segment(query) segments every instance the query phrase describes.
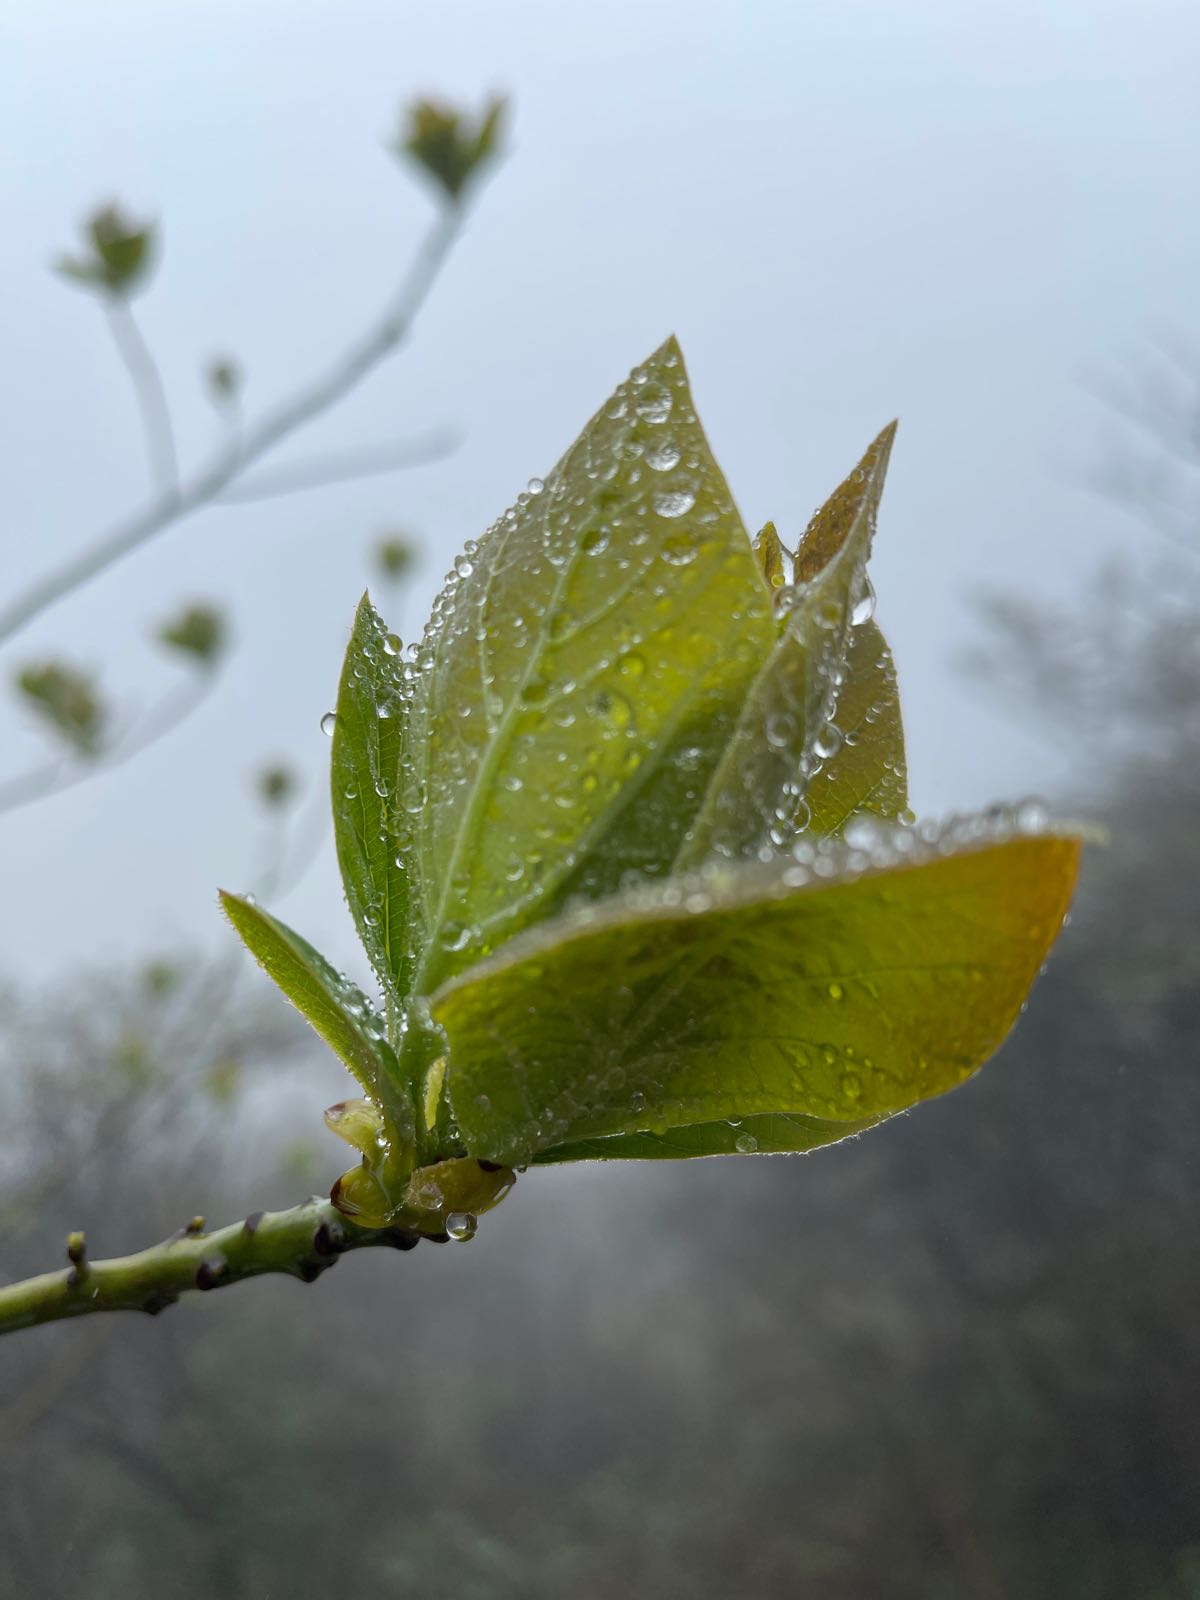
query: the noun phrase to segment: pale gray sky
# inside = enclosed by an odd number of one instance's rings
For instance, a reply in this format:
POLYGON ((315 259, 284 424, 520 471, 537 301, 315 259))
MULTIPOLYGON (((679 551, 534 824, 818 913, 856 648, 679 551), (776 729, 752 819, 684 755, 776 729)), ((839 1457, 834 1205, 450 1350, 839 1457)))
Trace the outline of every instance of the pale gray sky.
MULTIPOLYGON (((105 666, 105 683, 126 703, 149 697, 171 674, 145 642, 149 624, 192 594, 231 606, 241 647, 215 697, 185 728, 134 764, 0 822, 0 974, 55 977, 77 964, 221 940, 214 888, 246 885, 257 825, 246 776, 261 756, 287 755, 322 784, 329 746, 320 733, 370 543, 383 528, 406 523, 426 540, 427 561, 399 628, 411 635, 452 555, 554 459, 610 388, 671 329, 682 338, 704 422, 750 525, 772 516, 792 535, 887 418, 902 419, 874 564, 880 615, 899 657, 917 806, 942 811, 1058 784, 1056 752, 951 672, 973 626, 966 594, 989 583, 1060 595, 1132 526, 1079 489, 1101 417, 1080 380, 1194 318, 1200 227, 1194 196, 1200 141, 1200 12, 1190 0, 787 0, 608 0, 604 7, 494 0, 263 0, 163 6, 159 0, 6 0, 0 10, 0 166, 6 246, 0 265, 4 593, 62 559, 142 494, 144 472, 136 414, 95 306, 46 271, 84 213, 111 194, 162 218, 166 249, 140 315, 161 361, 188 459, 211 443, 215 427, 195 375, 212 354, 231 349, 248 367, 250 411, 316 368, 382 304, 431 213, 427 196, 382 153, 400 102, 425 90, 475 101, 494 88, 514 97, 512 148, 407 351, 282 456, 380 441, 445 420, 462 425, 466 444, 453 460, 406 475, 192 519, 43 617, 4 651, 3 671, 53 651, 105 666)), ((329 852, 280 911, 335 958, 351 959, 352 941, 329 852)), ((42 758, 45 743, 5 701, 0 779, 42 758)))

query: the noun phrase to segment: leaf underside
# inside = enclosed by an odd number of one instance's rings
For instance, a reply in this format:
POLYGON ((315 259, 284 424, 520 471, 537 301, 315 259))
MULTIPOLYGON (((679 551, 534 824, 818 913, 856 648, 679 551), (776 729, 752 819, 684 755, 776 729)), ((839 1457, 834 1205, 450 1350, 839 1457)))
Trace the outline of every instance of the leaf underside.
POLYGON ((443 986, 430 1004, 450 1043, 450 1100, 469 1149, 492 1160, 529 1161, 541 1150, 617 1134, 653 1133, 779 1112, 849 1123, 887 1116, 963 1082, 1002 1043, 1063 920, 1080 849, 1073 839, 1039 835, 968 847, 883 871, 792 887, 797 869, 779 864, 733 867, 723 876, 645 889, 533 931, 500 954, 443 986))

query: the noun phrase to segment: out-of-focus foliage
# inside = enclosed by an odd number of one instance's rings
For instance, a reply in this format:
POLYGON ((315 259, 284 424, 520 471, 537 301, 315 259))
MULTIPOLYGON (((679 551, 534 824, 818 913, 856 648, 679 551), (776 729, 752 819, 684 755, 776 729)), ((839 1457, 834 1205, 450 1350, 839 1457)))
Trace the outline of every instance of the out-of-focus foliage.
POLYGON ((83 229, 86 251, 82 256, 62 256, 56 266, 63 276, 86 287, 100 290, 114 296, 127 297, 142 286, 153 263, 156 244, 156 226, 152 223, 141 223, 131 219, 117 204, 109 204, 93 213, 86 221, 83 229))
POLYGON ((413 540, 407 536, 398 534, 381 538, 375 546, 373 554, 375 563, 381 576, 388 581, 395 581, 409 575, 417 559, 417 548, 413 540))
POLYGON ((81 755, 94 756, 100 751, 110 719, 109 710, 98 689, 93 674, 57 660, 22 669, 17 675, 16 686, 24 702, 62 738, 81 755))
MULTIPOLYGON (((690 1600, 721 1594, 828 1600, 1192 1600, 1200 1572, 1200 1474, 1191 1419, 1200 1408, 1200 1350, 1181 1311, 1200 1298, 1200 1261, 1188 1245, 1199 1200, 1200 1084, 1192 1067, 1200 976, 1194 807, 1200 764, 1196 750, 1134 768, 1090 800, 1112 829, 1112 848, 1095 854, 1070 936, 999 1063, 962 1092, 805 1162, 659 1163, 542 1174, 469 1259, 418 1249, 393 1273, 353 1258, 315 1288, 275 1282, 175 1321, 64 1326, 0 1344, 0 1593, 52 1592, 58 1600, 124 1600, 153 1585, 172 1600, 353 1594, 400 1598, 432 1588, 482 1600, 606 1600, 613 1590, 690 1600), (328 1524, 330 1484, 356 1513, 345 1532, 328 1524), (1144 828, 1145 783, 1156 793, 1156 827, 1144 828), (74 1551, 57 1537, 70 1504, 74 1551)), ((198 1209, 222 1216, 294 1199, 297 1179, 280 1172, 317 1084, 305 1080, 294 1094, 295 1122, 264 1129, 250 1088, 231 1108, 185 1097, 129 1126, 158 1128, 65 1175, 32 1233, 4 1230, 0 1269, 13 1274, 44 1265, 43 1233, 87 1223, 96 1248, 120 1249, 177 1226, 198 1209)), ((5 1197, 52 1163, 64 1134, 93 1139, 97 1065, 118 1033, 148 1031, 143 1002, 111 983, 91 994, 51 1064, 36 1016, 17 1035, 12 1007, 0 1081, 9 1087, 0 1136, 5 1197)), ((236 1049, 270 1083, 303 1041, 286 1029, 276 1040, 239 1006, 236 1049)), ((302 1181, 323 1188, 334 1171, 326 1155, 302 1181)))
POLYGON ((162 625, 157 631, 156 637, 161 644, 200 665, 210 667, 218 661, 227 645, 227 626, 225 618, 219 609, 209 604, 195 603, 186 607, 173 619, 162 625))
POLYGON ((395 146, 397 154, 413 163, 426 174, 451 202, 459 200, 466 188, 498 154, 507 101, 500 97, 492 97, 476 117, 446 103, 427 99, 417 101, 406 110, 403 125, 395 146))

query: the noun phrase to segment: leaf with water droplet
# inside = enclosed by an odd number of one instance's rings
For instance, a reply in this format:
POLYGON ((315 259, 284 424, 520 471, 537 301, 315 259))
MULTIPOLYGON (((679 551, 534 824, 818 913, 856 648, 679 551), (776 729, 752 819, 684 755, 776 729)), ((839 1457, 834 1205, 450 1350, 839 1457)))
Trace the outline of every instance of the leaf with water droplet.
POLYGON ((361 991, 341 977, 329 963, 296 932, 247 899, 222 890, 220 899, 226 914, 253 957, 374 1099, 389 1098, 397 1076, 396 1058, 384 1036, 384 1023, 361 991))
POLYGON ((880 433, 858 466, 812 520, 796 556, 794 600, 781 615, 778 642, 749 690, 736 728, 676 860, 676 871, 694 867, 713 855, 752 857, 769 848, 786 848, 809 813, 801 808, 818 762, 818 741, 836 709, 839 677, 844 678, 853 629, 852 610, 864 576, 894 432, 894 423, 880 433), (787 738, 771 732, 787 727, 787 738))
POLYGON ((409 730, 408 801, 421 818, 414 851, 424 896, 425 940, 418 985, 426 992, 577 892, 607 893, 628 870, 669 863, 704 781, 720 756, 742 699, 774 636, 770 600, 756 570, 750 542, 697 419, 678 347, 672 339, 650 358, 591 421, 536 494, 525 496, 480 542, 469 572, 456 574, 438 602, 416 683, 409 730), (689 771, 677 771, 671 756, 682 739, 696 753, 689 771), (440 935, 450 921, 466 932, 450 945, 440 935), (654 472, 639 466, 646 451, 657 452, 654 472), (519 882, 511 876, 514 857, 528 866, 519 882), (632 661, 654 666, 634 675, 632 661))
POLYGON ((541 1151, 533 1157, 533 1164, 546 1165, 588 1160, 688 1159, 721 1155, 799 1153, 815 1150, 867 1131, 885 1119, 878 1117, 856 1121, 838 1121, 794 1114, 772 1113, 731 1121, 725 1120, 672 1128, 661 1134, 644 1131, 572 1142, 541 1151))
POLYGON ((902 830, 910 855, 900 862, 882 851, 865 873, 853 865, 854 850, 827 841, 820 874, 780 861, 733 864, 681 882, 647 884, 528 931, 491 958, 444 984, 430 1005, 450 1044, 447 1090, 468 1150, 491 1159, 518 1163, 565 1144, 781 1113, 851 1123, 888 1116, 963 1082, 1001 1045, 1061 925, 1077 871, 1079 840, 1054 833, 1000 838, 984 828, 976 841, 960 832, 919 841, 902 830), (645 1095, 644 1108, 632 1110, 633 1093, 645 1095))
POLYGON ((408 997, 419 939, 420 898, 412 881, 417 854, 408 847, 412 822, 397 802, 397 790, 406 747, 408 691, 397 643, 364 594, 357 611, 339 685, 331 758, 331 786, 336 847, 346 898, 362 942, 385 991, 399 1002, 408 997))
POLYGON ((865 812, 888 820, 902 815, 907 807, 906 756, 899 695, 894 665, 883 634, 872 620, 851 629, 842 685, 838 691, 836 717, 844 740, 837 754, 824 762, 804 793, 810 809, 809 826, 813 833, 827 835, 840 834, 851 818, 865 812))

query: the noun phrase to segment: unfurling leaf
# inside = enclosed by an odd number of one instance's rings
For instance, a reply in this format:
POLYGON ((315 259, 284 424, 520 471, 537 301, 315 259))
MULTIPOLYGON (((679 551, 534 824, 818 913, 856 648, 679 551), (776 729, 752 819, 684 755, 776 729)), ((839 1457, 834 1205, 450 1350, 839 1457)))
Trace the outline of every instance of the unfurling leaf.
POLYGON ((114 203, 93 212, 84 225, 87 253, 79 257, 63 256, 56 265, 61 275, 84 286, 99 289, 115 296, 126 297, 141 285, 152 263, 156 238, 156 225, 152 223, 136 223, 114 203))
POLYGON ((92 674, 59 661, 50 661, 40 666, 26 667, 19 672, 16 681, 19 692, 32 709, 81 755, 94 758, 101 752, 109 719, 109 711, 97 688, 92 674))
MULTIPOLYGON (((894 428, 887 427, 809 525, 792 559, 771 523, 751 542, 696 416, 680 352, 671 339, 622 384, 553 469, 456 561, 420 645, 405 652, 364 597, 354 624, 333 721, 333 802, 339 859, 349 907, 384 994, 386 1024, 295 935, 237 900, 226 908, 261 961, 357 1076, 369 1098, 334 1108, 327 1119, 363 1158, 335 1187, 336 1204, 372 1227, 402 1215, 421 1230, 465 1238, 510 1164, 812 1150, 863 1131, 969 1077, 1004 1039, 1062 923, 1077 869, 1079 841, 1031 807, 937 828, 911 826, 897 682, 866 571, 894 428)), ((464 136, 455 119, 426 110, 427 156, 464 136)))
POLYGON ((254 958, 369 1093, 382 1098, 395 1074, 395 1056, 385 1036, 384 1023, 358 989, 342 977, 299 935, 251 901, 222 890, 220 897, 224 911, 254 958))
POLYGON ((218 661, 225 648, 227 640, 227 628, 223 614, 216 607, 203 603, 197 603, 184 608, 175 618, 160 626, 156 632, 157 641, 170 650, 201 666, 210 667, 218 661))
POLYGON ((455 107, 431 100, 418 100, 406 110, 404 125, 396 144, 397 153, 410 160, 429 176, 451 202, 457 202, 467 186, 498 153, 499 137, 506 109, 506 100, 493 96, 477 119, 455 107))

